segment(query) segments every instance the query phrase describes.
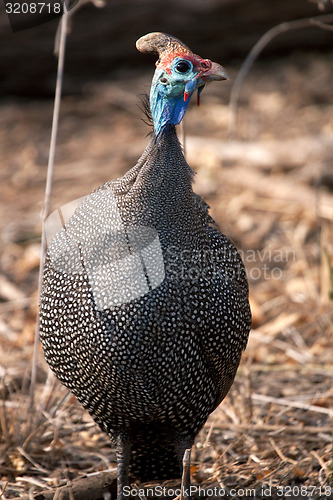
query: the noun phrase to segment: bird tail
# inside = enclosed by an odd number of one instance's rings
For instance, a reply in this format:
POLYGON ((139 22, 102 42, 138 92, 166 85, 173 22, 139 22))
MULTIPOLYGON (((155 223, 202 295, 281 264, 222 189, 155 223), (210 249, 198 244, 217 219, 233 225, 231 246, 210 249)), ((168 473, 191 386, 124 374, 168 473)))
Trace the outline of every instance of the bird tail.
POLYGON ((181 461, 178 455, 175 443, 175 435, 168 429, 161 429, 160 425, 158 427, 151 424, 137 426, 133 431, 131 446, 131 456, 130 475, 143 482, 176 478, 181 478, 181 461))

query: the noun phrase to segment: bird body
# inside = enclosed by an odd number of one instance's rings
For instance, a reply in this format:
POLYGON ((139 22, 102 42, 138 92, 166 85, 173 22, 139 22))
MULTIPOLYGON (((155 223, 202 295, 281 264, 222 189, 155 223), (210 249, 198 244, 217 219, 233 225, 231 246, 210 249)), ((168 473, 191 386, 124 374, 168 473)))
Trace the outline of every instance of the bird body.
MULTIPOLYGON (((242 352, 246 345, 250 323, 247 280, 243 264, 233 244, 215 228, 206 204, 192 189, 193 174, 183 155, 174 124, 182 118, 184 104, 167 101, 156 105, 158 91, 154 85, 150 97, 155 130, 148 146, 136 165, 120 179, 106 183, 83 200, 62 229, 55 234, 50 243, 45 267, 40 312, 40 332, 46 360, 60 381, 73 392, 99 425, 110 437, 118 451, 118 497, 122 499, 123 487, 129 482, 129 475, 142 481, 180 477, 181 461, 185 449, 190 448, 209 415, 224 398, 232 384, 242 352)), ((152 34, 160 43, 160 59, 163 63, 163 47, 182 42, 163 34, 152 34)), ((204 79, 191 84, 193 78, 180 89, 201 89, 204 79)), ((172 64, 180 64, 183 56, 178 55, 176 63, 170 57, 172 49, 166 54, 172 64)), ((170 84, 172 73, 166 73, 170 84)), ((163 77, 158 67, 158 80, 163 77)))

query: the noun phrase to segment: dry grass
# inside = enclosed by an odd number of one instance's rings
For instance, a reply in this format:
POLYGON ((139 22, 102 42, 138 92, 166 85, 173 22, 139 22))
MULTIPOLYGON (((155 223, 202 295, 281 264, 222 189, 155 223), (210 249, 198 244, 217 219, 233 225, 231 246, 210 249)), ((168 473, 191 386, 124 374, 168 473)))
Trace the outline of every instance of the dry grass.
MULTIPOLYGON (((214 85, 203 96, 201 109, 192 109, 186 125, 188 134, 187 151, 189 162, 197 171, 196 188, 211 205, 213 214, 224 233, 231 237, 242 252, 250 280, 253 326, 248 347, 230 394, 210 418, 198 438, 193 453, 192 482, 204 488, 225 488, 231 498, 265 497, 262 487, 273 488, 269 498, 279 498, 277 487, 294 487, 291 498, 297 498, 298 488, 314 498, 333 496, 332 466, 333 364, 332 262, 333 258, 333 188, 332 57, 318 54, 300 55, 259 65, 250 73, 243 91, 238 131, 243 142, 228 142, 227 97, 231 87, 214 85)), ((0 118, 0 142, 3 168, 0 174, 1 225, 2 237, 0 260, 0 398, 0 499, 32 497, 48 489, 52 495, 57 486, 75 483, 75 478, 115 468, 115 455, 108 441, 72 396, 53 379, 40 354, 35 405, 30 409, 29 384, 36 305, 36 290, 39 248, 39 214, 41 207, 52 105, 47 102, 2 102, 0 118)), ((149 76, 140 79, 135 75, 125 81, 89 87, 83 97, 66 97, 63 102, 54 186, 53 207, 84 195, 106 180, 117 176, 133 165, 145 145, 146 126, 137 118, 136 95, 143 90, 149 76)))

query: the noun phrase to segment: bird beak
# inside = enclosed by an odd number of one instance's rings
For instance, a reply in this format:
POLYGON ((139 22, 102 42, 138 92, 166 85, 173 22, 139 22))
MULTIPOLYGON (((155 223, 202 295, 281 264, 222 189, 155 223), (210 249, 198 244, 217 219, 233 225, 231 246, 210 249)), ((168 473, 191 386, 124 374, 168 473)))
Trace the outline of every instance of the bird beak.
POLYGON ((185 86, 184 97, 185 103, 191 95, 196 88, 198 91, 197 104, 200 105, 200 95, 205 85, 210 82, 215 80, 216 81, 227 80, 228 76, 225 70, 222 66, 207 59, 203 59, 198 56, 195 56, 199 64, 198 72, 196 76, 191 80, 187 82, 185 86))
POLYGON ((226 71, 222 66, 217 63, 212 62, 210 68, 207 69, 202 72, 201 76, 201 80, 206 83, 216 80, 215 81, 227 80, 228 79, 228 75, 226 71))

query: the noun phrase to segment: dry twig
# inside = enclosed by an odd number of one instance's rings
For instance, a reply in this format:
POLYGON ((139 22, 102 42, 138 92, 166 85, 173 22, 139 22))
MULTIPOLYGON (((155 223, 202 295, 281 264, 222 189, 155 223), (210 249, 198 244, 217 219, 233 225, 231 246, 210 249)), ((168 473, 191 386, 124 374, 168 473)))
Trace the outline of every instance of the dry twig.
POLYGON ((274 38, 280 34, 287 31, 315 26, 322 28, 322 24, 325 23, 325 29, 329 28, 333 30, 333 27, 329 27, 326 23, 333 22, 333 15, 327 14, 313 18, 309 18, 286 22, 280 24, 272 28, 263 35, 251 50, 242 64, 232 87, 230 98, 230 117, 229 134, 233 139, 236 135, 236 124, 238 104, 240 92, 246 76, 252 65, 262 51, 266 46, 274 38))

